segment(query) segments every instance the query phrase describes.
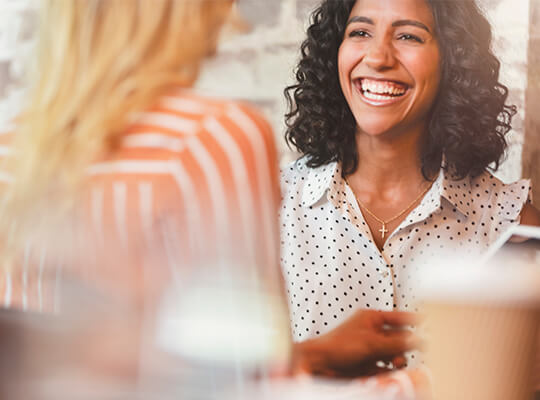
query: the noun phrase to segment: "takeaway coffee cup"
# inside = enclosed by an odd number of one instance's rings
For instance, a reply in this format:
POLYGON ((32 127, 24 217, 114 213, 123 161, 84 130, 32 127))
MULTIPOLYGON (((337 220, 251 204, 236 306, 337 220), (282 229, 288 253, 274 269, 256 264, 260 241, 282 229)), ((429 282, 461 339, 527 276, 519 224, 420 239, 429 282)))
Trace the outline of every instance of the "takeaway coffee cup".
POLYGON ((533 391, 532 372, 536 352, 540 297, 540 267, 536 265, 514 265, 505 267, 488 265, 482 267, 449 265, 424 271, 421 294, 425 316, 426 351, 426 363, 431 372, 435 400, 473 399, 478 400, 531 400, 533 391))

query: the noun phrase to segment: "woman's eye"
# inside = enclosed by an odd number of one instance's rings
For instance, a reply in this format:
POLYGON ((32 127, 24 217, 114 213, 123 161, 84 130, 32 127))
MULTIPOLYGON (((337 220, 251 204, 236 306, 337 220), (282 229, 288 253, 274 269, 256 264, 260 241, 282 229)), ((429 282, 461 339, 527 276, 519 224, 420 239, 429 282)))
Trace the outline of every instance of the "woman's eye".
POLYGON ((412 41, 415 42, 420 43, 424 43, 424 41, 420 38, 417 36, 410 34, 402 34, 398 36, 398 40, 412 41))
POLYGON ((349 37, 368 37, 370 36, 369 33, 363 30, 354 30, 349 33, 349 37))

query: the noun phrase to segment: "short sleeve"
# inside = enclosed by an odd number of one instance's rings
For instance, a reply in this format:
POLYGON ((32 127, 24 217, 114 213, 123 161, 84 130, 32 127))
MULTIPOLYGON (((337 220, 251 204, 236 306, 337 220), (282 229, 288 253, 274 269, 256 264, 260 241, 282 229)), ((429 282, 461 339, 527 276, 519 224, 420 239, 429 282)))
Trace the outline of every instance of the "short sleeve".
POLYGON ((514 223, 519 223, 521 213, 525 204, 532 202, 531 182, 527 178, 513 183, 501 185, 498 191, 498 213, 501 220, 504 221, 514 223))

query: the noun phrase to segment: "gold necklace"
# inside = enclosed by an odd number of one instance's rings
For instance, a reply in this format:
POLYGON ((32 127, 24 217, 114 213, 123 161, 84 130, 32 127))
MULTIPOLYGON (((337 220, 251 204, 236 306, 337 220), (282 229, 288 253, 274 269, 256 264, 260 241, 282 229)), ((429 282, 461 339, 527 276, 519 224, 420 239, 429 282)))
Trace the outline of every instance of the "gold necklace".
MULTIPOLYGON (((419 199, 425 195, 432 186, 430 183, 427 188, 420 193, 408 206, 399 213, 386 221, 383 220, 378 217, 372 212, 361 202, 353 191, 353 195, 354 195, 358 203, 366 212, 380 223, 383 227, 378 231, 381 232, 381 238, 384 240, 386 233, 390 232, 386 229, 386 225, 387 225, 401 216, 413 206, 419 199)), ((352 192, 352 188, 345 178, 346 183, 350 187, 352 192)))

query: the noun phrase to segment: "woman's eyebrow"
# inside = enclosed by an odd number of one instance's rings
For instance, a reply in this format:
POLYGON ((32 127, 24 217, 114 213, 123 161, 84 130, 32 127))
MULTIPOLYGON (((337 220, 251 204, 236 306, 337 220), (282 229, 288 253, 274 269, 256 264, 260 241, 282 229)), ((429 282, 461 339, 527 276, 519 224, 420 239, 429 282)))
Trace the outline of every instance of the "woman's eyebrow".
POLYGON ((393 27, 408 26, 414 26, 423 29, 429 33, 431 33, 430 29, 424 24, 418 21, 413 20, 409 20, 405 19, 407 20, 402 20, 394 21, 392 24, 393 27))
MULTIPOLYGON (((398 20, 393 22, 392 25, 393 27, 408 26, 414 26, 422 29, 430 33, 431 33, 430 29, 424 24, 418 21, 414 20, 405 19, 403 20, 398 20)), ((373 25, 375 24, 372 19, 364 16, 354 16, 347 21, 347 26, 352 23, 365 23, 373 25)))
POLYGON ((347 26, 352 23, 356 22, 365 23, 369 24, 374 25, 374 21, 371 19, 367 17, 363 16, 355 16, 351 18, 350 18, 348 22, 347 21, 347 26))

